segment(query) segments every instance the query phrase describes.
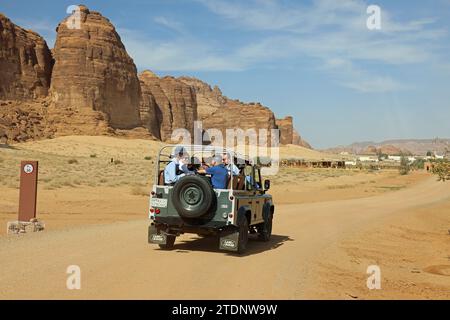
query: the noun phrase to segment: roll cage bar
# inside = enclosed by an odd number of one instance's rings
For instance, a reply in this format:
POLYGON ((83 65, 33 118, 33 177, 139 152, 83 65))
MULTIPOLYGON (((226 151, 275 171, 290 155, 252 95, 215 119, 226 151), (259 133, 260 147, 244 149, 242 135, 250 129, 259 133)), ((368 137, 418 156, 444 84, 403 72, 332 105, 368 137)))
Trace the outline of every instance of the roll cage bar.
MULTIPOLYGON (((162 146, 158 153, 156 164, 156 172, 154 181, 157 186, 159 183, 159 173, 165 168, 161 168, 162 163, 164 166, 171 161, 175 155, 176 148, 183 148, 189 155, 189 164, 196 165, 198 166, 206 163, 205 159, 213 157, 215 155, 220 155, 229 154, 232 159, 234 164, 241 170, 246 166, 252 166, 253 173, 257 166, 250 160, 248 156, 239 154, 232 149, 208 145, 192 145, 170 144, 162 146)), ((231 189, 233 189, 233 179, 236 177, 231 174, 230 176, 231 184, 231 189)))

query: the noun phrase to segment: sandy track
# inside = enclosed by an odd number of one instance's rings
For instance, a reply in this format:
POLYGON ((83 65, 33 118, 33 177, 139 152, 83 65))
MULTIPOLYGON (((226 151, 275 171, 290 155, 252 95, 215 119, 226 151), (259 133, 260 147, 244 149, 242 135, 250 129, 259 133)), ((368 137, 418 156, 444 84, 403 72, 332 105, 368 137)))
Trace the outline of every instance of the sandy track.
MULTIPOLYGON (((184 235, 177 240, 175 250, 171 252, 162 251, 146 243, 147 220, 143 220, 54 231, 17 237, 0 237, 0 298, 48 298, 52 299, 61 298, 128 298, 145 299, 149 298, 218 299, 246 298, 254 299, 309 298, 317 288, 326 286, 330 279, 318 273, 318 267, 327 259, 323 253, 339 247, 342 240, 356 233, 382 226, 386 222, 400 214, 414 216, 416 211, 450 201, 450 184, 436 182, 434 177, 406 189, 368 198, 349 200, 277 206, 273 237, 270 243, 262 243, 255 240, 249 244, 249 253, 242 257, 217 251, 216 240, 199 238, 193 235, 184 235), (66 267, 73 264, 80 265, 82 273, 82 290, 66 290, 66 267)), ((341 287, 330 293, 324 297, 342 297, 341 291, 346 289, 341 287)), ((448 281, 448 277, 442 276, 443 281, 448 281)))

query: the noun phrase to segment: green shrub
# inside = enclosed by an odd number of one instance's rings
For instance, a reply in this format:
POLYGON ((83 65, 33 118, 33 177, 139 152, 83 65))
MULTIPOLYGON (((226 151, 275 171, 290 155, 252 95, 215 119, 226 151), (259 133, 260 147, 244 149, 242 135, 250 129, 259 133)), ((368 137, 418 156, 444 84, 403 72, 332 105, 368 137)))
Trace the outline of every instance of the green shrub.
POLYGON ((400 165, 399 170, 400 175, 407 175, 409 173, 410 169, 410 167, 408 159, 404 156, 402 156, 400 161, 400 165))
POLYGON ((417 170, 424 169, 425 160, 423 159, 416 159, 411 165, 411 167, 417 170))
POLYGON ((438 181, 441 181, 445 182, 446 180, 450 180, 450 162, 444 162, 440 161, 442 162, 436 162, 432 171, 434 174, 438 175, 438 181))

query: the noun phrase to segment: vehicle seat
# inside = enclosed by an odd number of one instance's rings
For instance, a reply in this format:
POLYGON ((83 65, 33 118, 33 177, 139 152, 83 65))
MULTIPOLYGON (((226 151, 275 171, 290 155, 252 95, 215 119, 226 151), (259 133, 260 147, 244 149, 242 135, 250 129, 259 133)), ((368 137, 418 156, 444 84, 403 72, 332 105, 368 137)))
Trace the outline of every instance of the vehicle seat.
POLYGON ((231 177, 228 177, 227 180, 227 189, 231 189, 231 181, 232 181, 231 177))
POLYGON ((160 170, 158 178, 158 185, 163 185, 165 184, 164 177, 164 170, 160 170))
POLYGON ((240 178, 240 176, 234 176, 233 179, 233 190, 237 190, 240 178))
POLYGON ((236 188, 236 190, 244 190, 245 182, 245 176, 241 175, 238 176, 239 180, 236 188))

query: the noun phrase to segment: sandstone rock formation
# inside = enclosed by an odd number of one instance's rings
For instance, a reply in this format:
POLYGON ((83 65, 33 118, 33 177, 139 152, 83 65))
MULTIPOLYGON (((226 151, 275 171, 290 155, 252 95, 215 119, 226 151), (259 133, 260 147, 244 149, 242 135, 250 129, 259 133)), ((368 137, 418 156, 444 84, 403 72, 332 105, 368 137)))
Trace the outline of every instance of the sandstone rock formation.
POLYGON ((203 120, 214 112, 219 108, 224 107, 228 99, 224 96, 222 94, 221 90, 216 86, 213 88, 208 84, 198 79, 191 77, 181 77, 178 79, 194 88, 196 94, 197 100, 198 120, 203 120))
POLYGON ((399 148, 393 145, 391 145, 385 144, 387 145, 382 145, 378 147, 373 145, 368 146, 361 151, 360 150, 360 154, 373 155, 412 155, 412 154, 409 150, 399 148))
POLYGON ((299 134, 294 128, 293 133, 293 139, 292 144, 301 146, 309 149, 313 149, 311 145, 299 135, 299 134))
POLYGON ((135 64, 128 54, 114 27, 108 19, 84 6, 79 6, 80 25, 67 23, 73 21, 73 16, 66 18, 58 25, 55 48, 50 52, 44 40, 37 34, 14 25, 9 19, 0 14, 0 100, 18 100, 23 102, 0 102, 0 139, 11 141, 24 141, 35 138, 47 138, 63 135, 79 134, 92 135, 109 134, 151 138, 169 141, 175 129, 186 129, 193 135, 195 120, 202 120, 204 129, 219 128, 225 139, 226 129, 256 129, 266 129, 270 135, 270 130, 279 128, 281 132, 281 144, 291 143, 308 146, 294 130, 291 117, 276 120, 272 111, 259 103, 245 103, 227 98, 217 86, 213 88, 203 81, 188 77, 175 78, 170 76, 160 77, 149 71, 145 71, 138 76, 135 64))
POLYGON ((142 97, 141 95, 140 110, 140 117, 142 125, 157 139, 161 139, 161 123, 163 120, 162 110, 168 109, 169 102, 163 93, 161 88, 159 85, 159 78, 155 74, 150 71, 144 71, 139 75, 142 97), (154 95, 158 96, 158 100, 161 106, 159 106, 154 95))
POLYGON ((260 129, 267 129, 267 144, 270 145, 270 139, 271 129, 276 129, 275 118, 273 113, 269 108, 265 107, 258 103, 256 104, 246 104, 235 101, 228 101, 225 107, 218 109, 203 120, 203 129, 218 129, 222 134, 222 138, 226 140, 227 133, 227 129, 241 129, 245 131, 249 129, 254 129, 256 134, 258 135, 260 129))
POLYGON ((44 100, 37 100, 35 101, 24 101, 20 102, 16 101, 2 101, 0 104, 0 143, 24 142, 30 140, 42 138, 49 138, 53 137, 55 129, 48 127, 46 116, 46 107, 48 106, 48 102, 44 100))
POLYGON ((46 96, 49 89, 52 66, 53 63, 51 53, 44 39, 33 31, 23 29, 14 24, 4 15, 0 14, 0 100, 28 100, 46 96))
POLYGON ((86 109, 100 111, 106 114, 109 125, 114 128, 129 129, 140 125, 139 106, 141 96, 139 80, 137 76, 137 71, 133 61, 128 55, 122 42, 114 27, 107 18, 103 17, 100 13, 90 10, 84 6, 80 6, 80 16, 81 20, 80 29, 70 28, 66 22, 72 17, 65 18, 57 27, 57 38, 53 52, 55 61, 51 81, 51 91, 52 97, 57 107, 69 107, 77 110, 86 109))
POLYGON ((292 116, 288 116, 282 119, 276 119, 276 124, 278 128, 280 131, 280 143, 283 144, 293 144, 293 130, 294 132, 293 125, 293 120, 292 116))
POLYGON ((369 146, 367 146, 361 153, 361 154, 368 155, 376 155, 378 153, 378 149, 375 146, 371 145, 369 146))
POLYGON ((276 119, 276 124, 280 132, 280 144, 292 144, 301 146, 307 148, 312 149, 311 145, 306 141, 302 139, 298 132, 294 129, 293 122, 293 116, 288 116, 282 119, 276 119))
POLYGON ((378 147, 377 148, 376 146, 377 154, 384 155, 397 155, 395 156, 402 155, 412 155, 412 154, 409 150, 405 149, 402 149, 393 145, 385 144, 387 145, 382 145, 378 147))
POLYGON ((293 127, 293 118, 289 116, 283 119, 274 119, 273 113, 267 108, 258 103, 250 103, 246 104, 239 101, 230 99, 223 95, 220 89, 216 86, 213 88, 208 84, 198 79, 190 77, 180 77, 179 79, 185 83, 193 87, 197 95, 198 113, 198 119, 203 121, 203 125, 204 129, 217 128, 223 132, 226 128, 241 128, 245 130, 250 128, 263 129, 274 129, 278 128, 280 131, 280 144, 294 144, 309 148, 312 148, 307 142, 303 140, 293 127))
POLYGON ((195 90, 189 85, 180 80, 173 77, 166 77, 160 78, 150 71, 144 71, 139 76, 141 82, 142 94, 141 108, 140 108, 142 123, 150 132, 155 131, 155 136, 164 141, 169 141, 171 137, 173 130, 180 128, 186 128, 193 136, 194 122, 197 118, 197 103, 195 90))
MULTIPOLYGON (((190 77, 181 77, 178 79, 193 87, 196 93, 198 106, 198 120, 202 120, 202 126, 204 130, 213 129, 218 129, 221 133, 224 140, 226 139, 227 129, 241 129, 245 131, 249 129, 254 129, 257 135, 260 129, 266 129, 268 134, 268 144, 270 141, 270 130, 278 128, 275 122, 275 117, 272 111, 259 103, 244 103, 238 100, 233 100, 223 95, 220 89, 216 86, 213 88, 208 84, 198 79, 190 77)), ((213 137, 206 137, 207 140, 213 137)))

